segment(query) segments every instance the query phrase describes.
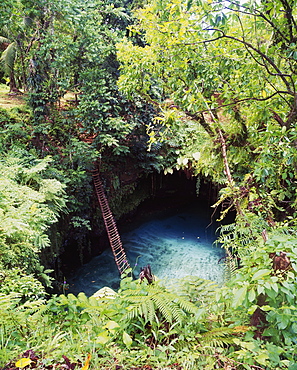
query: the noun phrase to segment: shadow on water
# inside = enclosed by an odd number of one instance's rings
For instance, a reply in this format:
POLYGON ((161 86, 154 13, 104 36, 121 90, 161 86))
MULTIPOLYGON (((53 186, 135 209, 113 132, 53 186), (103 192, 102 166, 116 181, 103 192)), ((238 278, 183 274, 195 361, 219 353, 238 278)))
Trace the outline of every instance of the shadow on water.
MULTIPOLYGON (((139 276, 140 268, 150 263, 154 275, 161 279, 171 279, 180 278, 191 275, 206 279, 215 281, 219 283, 223 282, 223 265, 218 263, 219 259, 224 256, 224 251, 220 248, 213 245, 215 235, 212 227, 208 227, 210 220, 209 212, 197 204, 192 202, 191 204, 181 208, 155 214, 153 213, 141 218, 136 217, 134 222, 127 224, 120 229, 121 238, 130 264, 134 271, 135 276, 139 276)), ((81 291, 91 295, 106 285, 116 290, 119 286, 119 274, 111 250, 107 249, 100 255, 78 269, 73 277, 68 280, 70 288, 68 292, 76 294, 81 291)))

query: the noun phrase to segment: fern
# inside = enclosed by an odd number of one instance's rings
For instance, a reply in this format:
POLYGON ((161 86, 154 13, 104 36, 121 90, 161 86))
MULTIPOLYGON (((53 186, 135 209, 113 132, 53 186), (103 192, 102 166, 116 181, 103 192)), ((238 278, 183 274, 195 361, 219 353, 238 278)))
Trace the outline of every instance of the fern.
POLYGON ((233 328, 225 327, 218 327, 201 334, 199 341, 205 347, 209 346, 210 347, 223 347, 227 345, 229 345, 233 343, 233 338, 234 330, 233 328))
POLYGON ((182 297, 168 291, 163 287, 156 283, 152 285, 139 285, 134 289, 129 289, 122 292, 121 297, 122 302, 127 305, 127 313, 124 319, 132 320, 138 317, 142 317, 149 323, 154 323, 156 315, 158 315, 165 321, 169 323, 176 322, 181 323, 185 317, 187 312, 194 315, 197 313, 197 308, 193 303, 188 301, 182 297))
POLYGON ((225 260, 224 269, 225 281, 227 281, 234 277, 237 270, 239 266, 238 265, 238 259, 233 256, 229 250, 226 250, 226 256, 225 260))
POLYGON ((199 307, 213 300, 214 295, 216 291, 217 287, 216 283, 208 280, 205 280, 195 276, 188 276, 178 280, 172 280, 166 281, 166 285, 168 290, 172 293, 177 295, 180 299, 180 304, 182 309, 186 311, 190 312, 190 307, 187 303, 193 303, 199 307))
MULTIPOLYGON (((164 318, 166 322, 172 323, 173 319, 173 307, 172 303, 168 297, 164 294, 160 294, 156 293, 158 294, 154 294, 150 297, 149 298, 153 301, 157 311, 159 311, 164 318)), ((177 320, 180 321, 182 320, 177 320)))

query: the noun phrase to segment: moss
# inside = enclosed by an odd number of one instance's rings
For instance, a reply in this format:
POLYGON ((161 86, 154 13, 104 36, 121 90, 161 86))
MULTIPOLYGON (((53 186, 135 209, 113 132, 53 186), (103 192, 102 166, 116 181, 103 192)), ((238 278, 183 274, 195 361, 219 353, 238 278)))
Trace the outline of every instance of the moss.
POLYGON ((150 194, 150 188, 147 182, 143 181, 138 184, 132 184, 124 186, 118 194, 110 199, 110 206, 113 212, 115 219, 119 220, 124 216, 134 211, 145 199, 149 198, 150 194))

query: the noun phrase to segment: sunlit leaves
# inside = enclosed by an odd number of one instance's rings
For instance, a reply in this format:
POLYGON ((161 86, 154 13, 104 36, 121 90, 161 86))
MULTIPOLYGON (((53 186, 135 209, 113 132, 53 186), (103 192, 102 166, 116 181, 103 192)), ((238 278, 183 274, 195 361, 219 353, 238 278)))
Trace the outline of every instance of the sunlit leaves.
POLYGON ((251 280, 258 280, 263 277, 270 274, 271 272, 271 270, 269 269, 263 269, 259 270, 253 275, 251 280))
POLYGON ((123 335, 123 341, 124 343, 128 348, 131 347, 132 343, 132 339, 130 335, 126 332, 124 330, 123 335))
POLYGON ((234 298, 232 304, 235 308, 241 305, 244 300, 246 296, 248 286, 246 285, 242 287, 235 290, 234 291, 234 298))

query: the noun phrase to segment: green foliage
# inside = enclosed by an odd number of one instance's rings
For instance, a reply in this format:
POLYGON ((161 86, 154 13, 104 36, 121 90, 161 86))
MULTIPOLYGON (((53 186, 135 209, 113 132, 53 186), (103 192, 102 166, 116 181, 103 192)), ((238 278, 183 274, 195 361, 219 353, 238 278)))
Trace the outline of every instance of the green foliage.
MULTIPOLYGON (((1 279, 1 285, 0 292, 7 295, 11 294, 12 292, 17 294, 21 298, 23 302, 34 301, 45 298, 46 294, 44 286, 40 281, 44 282, 44 279, 37 280, 37 275, 29 274, 23 270, 18 268, 15 268, 12 270, 3 269, 0 273, 1 279)), ((48 286, 51 282, 49 279, 48 286)))
MULTIPOLYGON (((185 319, 185 313, 197 314, 197 307, 189 301, 169 292, 164 288, 155 283, 150 285, 145 283, 139 284, 130 282, 131 288, 123 291, 121 295, 123 301, 130 305, 126 307, 127 313, 127 319, 130 320, 140 317, 144 318, 145 323, 153 324, 156 320, 156 316, 161 321, 166 320, 164 321, 172 324, 173 322, 180 323, 185 319)), ((122 284, 126 284, 126 282, 122 282, 122 284)))
POLYGON ((16 54, 16 43, 14 42, 10 42, 10 40, 3 37, 1 39, 0 37, 0 42, 5 43, 9 43, 9 45, 3 52, 1 56, 0 61, 3 65, 4 70, 8 75, 12 69, 13 71, 16 54))
MULTIPOLYGON (((92 368, 139 367, 197 369, 294 369, 296 362, 296 205, 296 11, 292 2, 274 1, 244 3, 201 1, 151 1, 135 12, 140 22, 129 29, 131 38, 120 41, 130 20, 121 4, 102 1, 61 1, 45 2, 4 0, 0 6, 1 46, 6 48, 2 58, 9 68, 11 87, 30 87, 29 101, 34 115, 34 123, 28 121, 28 110, 11 114, 0 112, 1 137, 0 190, 0 274, 1 286, 0 347, 4 365, 31 347, 38 353, 38 367, 69 367, 64 356, 68 356, 72 363, 83 364, 87 353, 92 354, 92 368), (112 299, 69 295, 53 296, 47 302, 35 301, 46 297, 43 286, 51 286, 50 272, 40 262, 40 252, 53 246, 50 228, 58 222, 66 204, 65 184, 70 214, 65 228, 77 243, 80 252, 87 247, 87 232, 92 223, 89 208, 92 193, 91 176, 87 172, 99 156, 103 169, 119 168, 126 173, 133 167, 145 172, 184 169, 209 179, 220 186, 220 195, 214 207, 221 207, 221 220, 234 208, 237 213, 233 224, 222 227, 218 242, 227 250, 227 285, 217 289, 211 283, 189 277, 173 285, 168 283, 141 284, 127 277, 122 280, 120 292, 112 299), (276 259, 284 254, 291 260, 287 268, 276 268, 276 259), (118 64, 114 49, 117 44, 122 76, 118 79, 118 64), (62 98, 69 89, 74 98, 71 103, 62 98), (149 137, 150 152, 146 153, 146 142, 149 137), (122 93, 135 100, 129 102, 122 93), (142 124, 150 122, 146 131, 142 124)), ((119 209, 120 200, 135 190, 134 184, 122 190, 120 172, 115 172, 108 180, 110 193, 118 193, 112 200, 119 209)))
MULTIPOLYGON (((239 354, 239 359, 243 359, 252 365, 248 360, 253 352, 259 365, 271 368, 294 362, 296 350, 296 329, 295 325, 296 313, 296 247, 295 227, 284 225, 280 225, 266 234, 265 239, 261 238, 248 244, 242 245, 237 244, 237 249, 241 258, 241 267, 227 285, 221 292, 220 301, 225 307, 225 315, 232 317, 237 317, 236 324, 240 320, 253 325, 258 341, 249 344, 243 344, 243 349, 236 351, 234 355, 239 354), (278 265, 275 258, 281 258, 284 252, 289 259, 289 265, 278 265), (270 347, 275 349, 275 356, 270 355, 270 347), (260 340, 263 337, 267 341, 265 346, 260 340), (253 248, 253 244, 257 244, 258 248, 253 248)), ((251 333, 245 338, 250 341, 251 333)))
POLYGON ((28 109, 24 107, 20 108, 12 108, 9 112, 4 109, 0 108, 0 122, 1 132, 0 141, 2 150, 8 150, 11 146, 15 144, 25 147, 32 138, 30 132, 30 126, 28 121, 30 117, 30 113, 28 109))
POLYGON ((226 212, 235 207, 239 217, 247 210, 254 212, 266 220, 278 218, 281 213, 291 214, 295 209, 295 183, 291 180, 296 177, 295 168, 295 140, 296 108, 293 102, 296 97, 294 84, 296 80, 296 60, 286 55, 292 55, 292 41, 296 36, 296 28, 292 26, 295 16, 293 4, 288 5, 286 11, 291 20, 274 15, 285 10, 282 2, 269 3, 270 11, 265 4, 254 2, 236 5, 231 2, 177 2, 165 2, 151 1, 135 12, 139 23, 131 28, 131 34, 143 33, 147 43, 143 46, 133 44, 129 39, 117 45, 121 67, 121 75, 118 82, 120 89, 130 97, 140 96, 159 107, 160 112, 148 129, 151 144, 161 140, 176 148, 177 161, 174 167, 190 169, 194 174, 201 174, 219 184, 227 186, 221 198, 221 202, 226 212), (229 207, 224 206, 229 200, 229 207))
MULTIPOLYGON (((63 356, 82 361, 87 352, 91 354, 91 366, 107 369, 115 362, 126 368, 145 364, 158 370, 167 366, 181 366, 191 370, 204 365, 209 369, 216 368, 216 363, 228 363, 226 348, 237 338, 237 331, 227 327, 222 327, 210 318, 209 314, 196 316, 198 308, 185 298, 170 292, 154 283, 154 286, 144 285, 125 277, 122 281, 121 291, 113 297, 87 297, 81 292, 77 297, 71 294, 53 297, 45 304, 41 305, 37 302, 17 307, 19 297, 15 302, 9 298, 1 301, 1 308, 5 314, 1 316, 2 343, 6 361, 19 354, 27 348, 31 348, 36 354, 40 365, 50 362, 58 362, 63 356), (144 296, 149 297, 155 306, 155 319, 151 321, 145 319, 146 314, 142 312, 132 317, 127 312, 132 305, 136 304, 135 300, 141 302, 144 296), (173 314, 178 309, 183 311, 181 316, 173 314), (10 332, 14 333, 14 342, 10 341, 10 332), (17 316, 11 316, 11 310, 16 310, 17 316), (156 292, 160 293, 160 298, 155 301, 156 292), (167 306, 159 300, 165 297, 167 306), (175 319, 180 320, 170 324, 167 318, 171 321, 175 319), (26 332, 26 340, 22 335, 26 332)), ((197 284, 202 295, 207 295, 207 289, 204 293, 201 284, 197 284)))
POLYGON ((271 369, 292 367, 294 363, 296 306, 294 301, 296 285, 295 266, 296 252, 294 248, 296 208, 296 103, 296 61, 295 57, 296 21, 295 4, 281 2, 250 2, 241 4, 230 1, 222 2, 202 1, 185 3, 171 0, 163 2, 151 1, 135 11, 139 24, 130 28, 131 33, 143 35, 146 41, 145 45, 137 45, 128 39, 118 44, 118 57, 121 64, 121 75, 118 82, 120 89, 131 98, 141 97, 159 107, 159 112, 148 128, 151 146, 161 140, 175 150, 177 161, 165 170, 170 173, 175 168, 189 170, 193 173, 207 177, 220 186, 220 196, 214 207, 221 207, 220 222, 231 209, 236 211, 235 223, 222 227, 218 242, 227 250, 226 268, 230 283, 218 293, 218 307, 213 306, 217 319, 230 323, 229 328, 253 326, 242 340, 237 338, 231 357, 237 364, 249 369, 254 365, 271 369), (273 256, 281 257, 286 252, 291 261, 292 269, 276 271, 273 256), (286 220, 287 226, 279 225, 280 220, 286 220), (221 308, 223 315, 217 314, 221 308))
POLYGON ((162 285, 165 285, 168 290, 173 293, 177 294, 190 301, 194 303, 197 307, 204 306, 210 303, 214 299, 214 295, 218 286, 214 282, 202 279, 198 277, 194 276, 188 276, 181 279, 170 281, 166 281, 162 282, 162 285))
POLYGON ((63 186, 58 180, 45 178, 43 174, 51 161, 50 156, 39 161, 33 156, 20 150, 16 150, 1 155, 0 174, 1 179, 0 186, 0 222, 1 226, 0 243, 0 267, 6 277, 2 283, 1 291, 6 292, 13 291, 21 293, 26 298, 34 299, 45 294, 39 282, 33 280, 38 278, 46 285, 50 285, 51 283, 46 271, 40 266, 39 253, 51 244, 48 234, 50 226, 58 221, 59 214, 66 210, 66 200, 63 186))
MULTIPOLYGON (((186 281, 179 282, 182 292, 189 292, 196 285, 200 296, 207 297, 210 289, 210 299, 204 299, 195 306, 186 298, 170 292, 155 283, 151 286, 126 278, 122 279, 121 291, 113 297, 88 298, 81 292, 77 297, 71 294, 52 297, 46 305, 39 302, 18 306, 20 298, 16 295, 2 296, 0 300, 2 314, 0 320, 2 353, 5 363, 28 348, 32 348, 38 355, 38 364, 59 362, 63 355, 82 362, 87 353, 91 353, 91 365, 107 369, 112 365, 115 360, 125 368, 146 364, 160 369, 173 364, 189 369, 203 368, 212 369, 228 365, 241 370, 242 363, 248 369, 254 365, 268 369, 290 368, 294 362, 295 350, 292 342, 282 346, 276 338, 277 343, 253 338, 251 329, 244 325, 237 311, 243 311, 246 300, 236 304, 221 297, 234 294, 236 284, 243 284, 238 276, 233 285, 226 289, 216 291, 219 298, 213 299, 213 290, 207 282, 198 281, 188 278, 189 286, 186 281), (150 319, 149 299, 153 304, 154 318, 150 319), (183 312, 182 317, 173 313, 178 306, 183 312), (138 304, 137 312, 130 315, 138 304), (154 295, 158 293, 160 297, 155 300, 154 295), (206 285, 206 291, 201 287, 206 285), (159 301, 165 298, 165 303, 159 301), (169 323, 176 318, 175 323, 169 323), (225 308, 222 312, 222 304, 225 308)), ((258 273, 251 276, 250 283, 264 286, 272 282, 270 278, 262 285, 261 281, 267 275, 258 273)), ((277 294, 273 312, 283 312, 288 309, 279 303, 277 294)), ((279 245, 279 237, 271 238, 271 244, 268 248, 274 248, 277 242, 279 250, 283 250, 284 245, 279 245)), ((280 330, 282 336, 287 330, 284 326, 284 331, 280 330)), ((284 325, 284 318, 277 325, 284 325)))

